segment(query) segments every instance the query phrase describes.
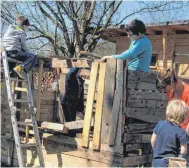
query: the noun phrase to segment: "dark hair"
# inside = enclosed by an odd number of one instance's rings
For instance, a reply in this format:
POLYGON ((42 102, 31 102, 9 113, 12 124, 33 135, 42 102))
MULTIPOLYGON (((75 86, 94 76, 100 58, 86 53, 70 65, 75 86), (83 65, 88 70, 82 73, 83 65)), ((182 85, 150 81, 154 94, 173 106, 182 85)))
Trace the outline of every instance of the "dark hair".
POLYGON ((29 20, 27 18, 23 21, 22 25, 24 25, 29 26, 30 24, 29 25, 29 20))
POLYGON ((126 31, 130 31, 134 33, 132 34, 138 35, 139 33, 144 34, 146 33, 146 29, 145 24, 141 21, 137 19, 135 19, 129 23, 126 28, 126 31))
POLYGON ((172 83, 177 83, 178 79, 175 73, 175 71, 168 68, 169 69, 163 69, 158 73, 156 81, 156 87, 161 93, 162 91, 162 90, 166 88, 166 86, 171 84, 172 83))

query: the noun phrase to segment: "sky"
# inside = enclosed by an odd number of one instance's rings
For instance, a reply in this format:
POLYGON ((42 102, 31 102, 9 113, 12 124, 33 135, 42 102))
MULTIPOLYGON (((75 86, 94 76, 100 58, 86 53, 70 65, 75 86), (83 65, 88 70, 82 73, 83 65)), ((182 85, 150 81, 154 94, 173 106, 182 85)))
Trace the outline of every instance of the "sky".
MULTIPOLYGON (((136 18, 142 20, 146 23, 162 22, 171 21, 189 20, 189 4, 188 6, 184 5, 186 6, 180 10, 175 10, 164 12, 159 12, 152 14, 138 14, 130 17, 123 22, 125 24, 126 24, 132 20, 136 18)), ((122 4, 121 8, 120 6, 120 16, 122 17, 126 15, 131 13, 134 10, 141 7, 139 3, 135 1, 125 1, 122 4)), ((176 2, 180 3, 184 3, 180 1, 178 1, 176 2)), ((146 1, 149 2, 151 1, 146 1)))

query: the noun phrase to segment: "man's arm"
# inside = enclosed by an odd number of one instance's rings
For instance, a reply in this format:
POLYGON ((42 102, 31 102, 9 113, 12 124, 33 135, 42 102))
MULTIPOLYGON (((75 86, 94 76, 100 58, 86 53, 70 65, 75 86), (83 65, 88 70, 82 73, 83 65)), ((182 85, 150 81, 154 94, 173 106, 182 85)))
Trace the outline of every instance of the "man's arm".
POLYGON ((157 138, 157 135, 154 133, 153 132, 151 139, 151 143, 153 150, 154 148, 155 142, 157 138))
POLYGON ((187 154, 187 144, 183 144, 181 145, 180 154, 184 155, 187 154))

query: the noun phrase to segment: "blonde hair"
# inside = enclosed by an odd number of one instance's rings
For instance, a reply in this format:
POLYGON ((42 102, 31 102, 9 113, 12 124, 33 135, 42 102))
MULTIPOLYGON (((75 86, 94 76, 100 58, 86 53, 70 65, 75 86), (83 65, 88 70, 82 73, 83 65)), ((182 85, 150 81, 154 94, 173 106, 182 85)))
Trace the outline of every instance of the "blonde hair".
POLYGON ((189 112, 189 107, 184 101, 177 99, 173 99, 175 100, 170 101, 166 109, 166 120, 167 120, 172 123, 174 123, 178 125, 179 125, 185 121, 187 117, 187 113, 189 112))

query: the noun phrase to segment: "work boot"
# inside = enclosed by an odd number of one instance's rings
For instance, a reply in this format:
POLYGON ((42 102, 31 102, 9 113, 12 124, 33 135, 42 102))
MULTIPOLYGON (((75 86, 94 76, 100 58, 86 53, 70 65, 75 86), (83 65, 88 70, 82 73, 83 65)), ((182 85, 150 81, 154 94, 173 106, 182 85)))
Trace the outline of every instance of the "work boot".
POLYGON ((24 78, 21 73, 22 73, 23 69, 19 64, 18 67, 17 65, 14 69, 13 67, 13 71, 20 79, 24 79, 24 78))

